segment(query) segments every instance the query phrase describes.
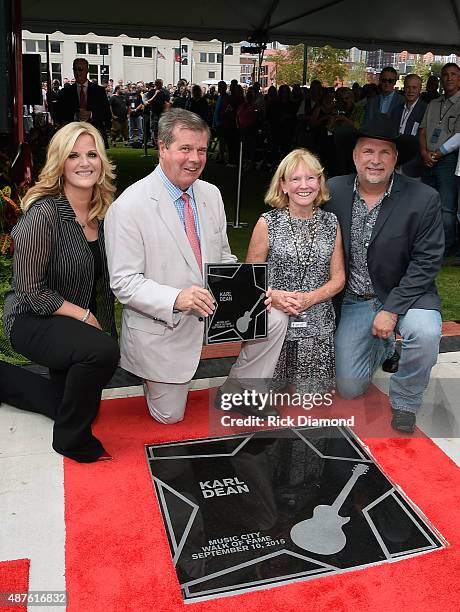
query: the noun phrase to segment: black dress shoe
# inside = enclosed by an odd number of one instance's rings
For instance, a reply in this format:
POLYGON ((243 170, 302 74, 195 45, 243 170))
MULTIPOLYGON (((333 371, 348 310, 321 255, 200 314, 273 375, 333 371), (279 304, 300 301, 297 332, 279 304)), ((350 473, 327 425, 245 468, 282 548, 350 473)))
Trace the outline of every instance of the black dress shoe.
POLYGON ((383 371, 390 373, 394 373, 398 371, 400 356, 400 355, 396 349, 394 353, 390 358, 389 358, 384 361, 381 366, 383 371))
POLYGON ((393 417, 391 423, 392 428, 398 431, 406 433, 413 433, 415 429, 416 421, 416 414, 413 412, 405 411, 396 409, 392 409, 393 417))
POLYGON ((96 461, 100 462, 103 461, 109 461, 113 459, 113 458, 109 453, 105 452, 100 456, 98 457, 96 461))
POLYGON ((241 393, 228 393, 229 397, 226 401, 226 405, 231 404, 231 408, 222 408, 222 396, 224 392, 220 388, 216 394, 214 400, 214 407, 219 410, 226 412, 236 412, 245 416, 256 416, 263 419, 272 416, 279 416, 280 413, 272 406, 267 403, 262 409, 263 404, 258 397, 256 392, 255 397, 251 394, 251 402, 244 403, 239 401, 234 403, 233 398, 234 394, 241 401, 243 397, 243 389, 241 393))

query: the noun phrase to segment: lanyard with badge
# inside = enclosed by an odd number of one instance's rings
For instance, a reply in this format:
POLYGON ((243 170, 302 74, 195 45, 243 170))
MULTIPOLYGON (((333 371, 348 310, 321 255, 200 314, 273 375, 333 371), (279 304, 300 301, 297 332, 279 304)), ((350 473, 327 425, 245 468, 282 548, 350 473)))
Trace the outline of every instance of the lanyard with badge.
POLYGON ((452 101, 444 99, 441 103, 439 109, 439 121, 438 126, 434 130, 430 140, 430 144, 437 145, 438 141, 443 130, 442 123, 445 117, 454 105, 452 101), (448 103, 449 105, 444 112, 442 112, 443 102, 448 103))
POLYGON ((408 118, 412 111, 415 105, 414 103, 409 109, 405 104, 403 108, 402 118, 401 116, 400 126, 399 130, 401 134, 403 134, 405 130, 408 118))
MULTIPOLYGON (((308 229, 308 237, 306 236, 307 232, 301 232, 301 245, 298 240, 300 234, 295 232, 290 213, 287 209, 289 223, 295 247, 297 263, 297 273, 300 281, 298 287, 301 292, 307 270, 312 262, 312 253, 316 240, 318 224, 318 214, 317 209, 314 209, 313 214, 311 228, 308 229)), ((308 322, 308 309, 296 315, 289 315, 289 329, 302 329, 307 328, 308 322)))

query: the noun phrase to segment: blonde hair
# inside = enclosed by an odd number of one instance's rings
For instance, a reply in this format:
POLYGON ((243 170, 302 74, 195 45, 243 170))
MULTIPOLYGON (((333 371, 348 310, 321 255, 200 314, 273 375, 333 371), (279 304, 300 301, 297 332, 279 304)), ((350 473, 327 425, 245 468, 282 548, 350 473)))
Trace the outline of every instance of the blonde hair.
POLYGON ((281 161, 272 179, 268 190, 264 199, 265 203, 276 208, 284 208, 288 207, 289 201, 287 194, 283 193, 281 182, 289 178, 293 173, 299 164, 303 162, 308 169, 314 174, 318 176, 320 181, 320 188, 317 197, 314 202, 314 206, 320 206, 330 199, 330 195, 325 182, 324 170, 318 158, 306 149, 300 148, 292 151, 281 161))
POLYGON ((95 219, 102 220, 112 200, 116 189, 113 181, 115 177, 114 166, 107 157, 103 140, 98 130, 90 124, 85 122, 71 122, 60 129, 56 132, 49 143, 46 161, 36 184, 28 190, 21 203, 22 208, 25 213, 32 203, 43 197, 60 195, 63 190, 62 178, 64 170, 64 165, 75 144, 76 140, 82 135, 90 135, 94 140, 96 150, 101 160, 101 172, 96 184, 94 185, 92 197, 90 203, 89 221, 95 219))

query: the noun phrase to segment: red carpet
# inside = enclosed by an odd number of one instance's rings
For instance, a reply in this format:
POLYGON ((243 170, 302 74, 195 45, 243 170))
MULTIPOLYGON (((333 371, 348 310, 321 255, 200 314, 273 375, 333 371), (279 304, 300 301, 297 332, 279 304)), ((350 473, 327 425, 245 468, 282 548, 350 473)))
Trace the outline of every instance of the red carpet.
MULTIPOLYGON (((23 593, 28 591, 29 579, 29 573, 30 559, 19 559, 10 561, 0 562, 0 593, 23 593)), ((13 606, 5 605, 4 599, 5 595, 1 595, 0 606, 1 612, 27 612, 27 605, 15 605, 13 606)))
MULTIPOLYGON (((385 439, 363 439, 386 472, 422 510, 451 545, 446 549, 394 563, 231 597, 185 605, 182 601, 144 453, 144 443, 149 443, 203 437, 208 434, 207 390, 190 394, 185 422, 171 426, 160 426, 149 417, 143 397, 104 401, 95 431, 115 460, 85 466, 65 459, 66 529, 66 573, 70 612, 97 610, 101 612, 173 612, 192 608, 198 612, 239 612, 243 607, 245 612, 313 610, 317 612, 393 611, 396 606, 411 611, 457 611, 460 598, 460 519, 460 469, 427 438, 385 439)), ((380 404, 378 410, 383 412, 383 420, 387 419, 389 409, 385 396, 376 391, 380 404)))

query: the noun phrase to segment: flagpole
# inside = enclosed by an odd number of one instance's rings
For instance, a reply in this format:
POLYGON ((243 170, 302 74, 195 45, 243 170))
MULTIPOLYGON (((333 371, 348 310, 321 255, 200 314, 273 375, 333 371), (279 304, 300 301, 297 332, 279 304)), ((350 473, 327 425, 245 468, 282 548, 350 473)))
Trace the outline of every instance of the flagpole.
POLYGON ((179 80, 181 80, 182 76, 182 47, 181 40, 183 39, 179 39, 179 80))
POLYGON ((221 53, 221 80, 224 80, 224 60, 225 46, 225 42, 222 42, 221 53))
POLYGON ((47 68, 46 73, 47 71, 47 91, 46 102, 46 108, 45 106, 46 113, 45 118, 46 116, 46 125, 48 125, 50 115, 48 111, 50 110, 52 102, 51 85, 50 57, 50 44, 49 35, 46 35, 46 64, 47 68))
POLYGON ((159 51, 157 47, 156 51, 156 55, 155 70, 155 80, 157 80, 158 76, 158 69, 159 51))

